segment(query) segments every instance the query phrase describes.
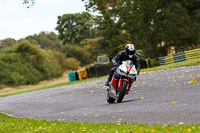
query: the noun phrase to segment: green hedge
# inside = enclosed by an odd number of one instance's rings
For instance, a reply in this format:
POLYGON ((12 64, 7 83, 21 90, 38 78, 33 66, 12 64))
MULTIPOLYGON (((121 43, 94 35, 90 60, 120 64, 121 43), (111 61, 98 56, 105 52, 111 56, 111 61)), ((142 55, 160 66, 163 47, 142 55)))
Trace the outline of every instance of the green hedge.
POLYGON ((0 85, 3 86, 14 86, 31 84, 35 84, 43 80, 45 80, 57 77, 62 76, 63 72, 63 70, 56 59, 50 56, 50 54, 44 50, 43 50, 36 46, 26 41, 22 42, 23 43, 18 44, 13 48, 2 51, 1 50, 0 57, 0 85))

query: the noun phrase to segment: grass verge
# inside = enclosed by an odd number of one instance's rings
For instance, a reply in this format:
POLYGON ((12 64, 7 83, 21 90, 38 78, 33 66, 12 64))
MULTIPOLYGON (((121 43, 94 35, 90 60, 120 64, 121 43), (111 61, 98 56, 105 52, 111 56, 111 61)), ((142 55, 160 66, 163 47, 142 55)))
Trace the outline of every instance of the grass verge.
POLYGON ((174 125, 159 125, 155 124, 151 125, 140 124, 128 123, 102 123, 104 124, 89 123, 79 122, 81 123, 67 122, 50 121, 42 120, 36 120, 20 118, 14 118, 9 116, 3 115, 5 114, 0 113, 0 132, 3 133, 20 133, 24 132, 33 133, 79 133, 83 132, 92 133, 181 133, 185 132, 186 133, 193 132, 198 133, 200 130, 200 124, 184 125, 178 125, 180 124, 174 125))
POLYGON ((0 94, 0 97, 2 97, 18 94, 28 92, 39 90, 50 88, 63 86, 73 84, 84 82, 90 81, 101 78, 108 77, 106 76, 102 76, 104 77, 94 78, 88 79, 76 81, 70 82, 66 82, 53 85, 46 86, 37 88, 27 89, 22 89, 14 91, 4 93, 0 94))

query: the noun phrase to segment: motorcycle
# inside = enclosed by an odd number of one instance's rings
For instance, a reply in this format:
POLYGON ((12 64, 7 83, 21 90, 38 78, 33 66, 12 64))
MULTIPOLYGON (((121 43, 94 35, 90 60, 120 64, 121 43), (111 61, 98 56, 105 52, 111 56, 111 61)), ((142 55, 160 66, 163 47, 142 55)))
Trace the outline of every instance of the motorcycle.
POLYGON ((115 73, 112 78, 111 83, 109 86, 107 96, 107 102, 110 103, 114 103, 116 100, 118 103, 122 102, 123 99, 125 95, 129 93, 132 83, 136 80, 137 72, 135 66, 132 61, 128 60, 126 61, 122 61, 122 63, 117 69, 115 72, 115 73))

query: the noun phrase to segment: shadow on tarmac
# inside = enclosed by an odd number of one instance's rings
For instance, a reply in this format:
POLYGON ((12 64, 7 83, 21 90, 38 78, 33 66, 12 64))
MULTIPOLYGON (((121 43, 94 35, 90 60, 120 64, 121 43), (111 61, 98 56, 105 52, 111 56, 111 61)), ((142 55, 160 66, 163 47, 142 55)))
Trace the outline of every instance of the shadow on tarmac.
POLYGON ((141 100, 141 98, 136 98, 138 99, 126 100, 125 100, 120 103, 114 102, 116 103, 108 103, 101 106, 104 106, 113 105, 126 103, 130 102, 137 101, 141 100))

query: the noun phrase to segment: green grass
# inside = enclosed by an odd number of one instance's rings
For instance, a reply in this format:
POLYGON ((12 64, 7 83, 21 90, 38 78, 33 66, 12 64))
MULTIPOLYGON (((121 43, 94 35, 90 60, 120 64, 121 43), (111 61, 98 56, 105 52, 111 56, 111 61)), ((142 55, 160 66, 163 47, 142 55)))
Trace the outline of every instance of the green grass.
POLYGON ((79 122, 81 123, 69 122, 48 121, 42 120, 36 120, 20 118, 14 118, 0 113, 0 132, 3 133, 74 133, 82 133, 80 132, 87 133, 191 133, 189 132, 195 133, 199 133, 200 131, 200 124, 184 125, 155 125, 157 124, 149 125, 142 124, 124 123, 105 123, 101 124, 89 123, 79 122))

